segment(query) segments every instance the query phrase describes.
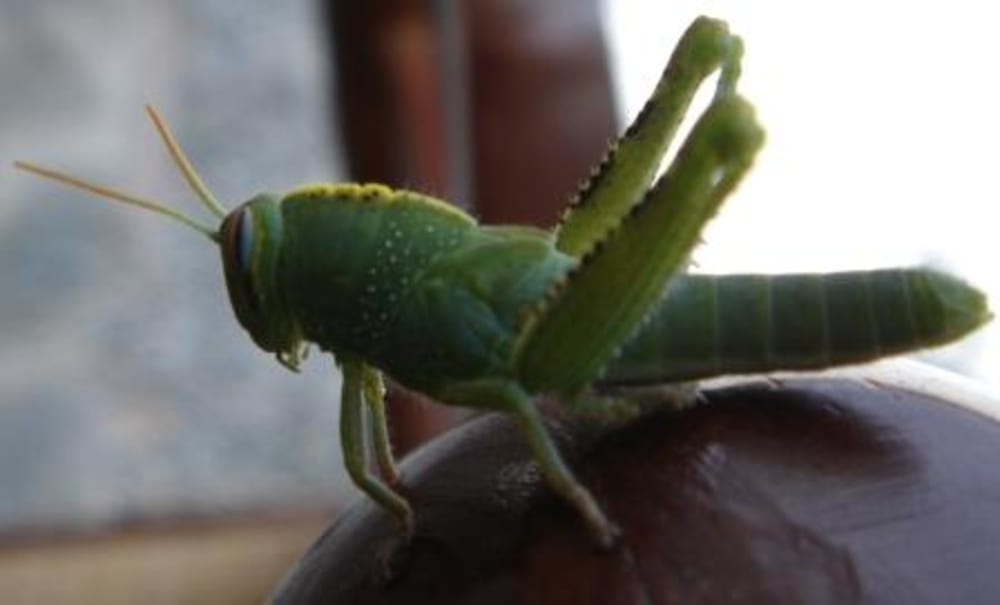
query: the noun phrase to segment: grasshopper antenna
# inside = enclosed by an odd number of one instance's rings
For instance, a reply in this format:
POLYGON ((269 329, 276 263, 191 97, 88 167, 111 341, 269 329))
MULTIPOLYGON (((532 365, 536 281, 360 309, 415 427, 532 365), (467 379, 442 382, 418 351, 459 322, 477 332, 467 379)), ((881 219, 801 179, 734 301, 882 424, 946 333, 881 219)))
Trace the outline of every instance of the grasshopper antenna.
MULTIPOLYGON (((56 181, 68 186, 83 190, 100 197, 139 207, 171 218, 194 229, 217 243, 219 242, 218 230, 202 223, 177 210, 155 201, 86 180, 55 170, 24 161, 15 161, 15 167, 41 177, 56 181)), ((227 214, 226 210, 210 192, 193 167, 164 120, 153 106, 147 105, 146 110, 174 162, 191 188, 205 207, 215 216, 221 218, 227 214)))
POLYGON ((17 168, 99 196, 142 208, 167 216, 184 224, 200 232, 218 243, 219 236, 216 230, 200 223, 180 212, 151 200, 143 198, 50 169, 22 161, 16 161, 13 165, 17 168))
POLYGON ((164 144, 167 148, 174 162, 195 194, 210 212, 220 219, 228 215, 228 210, 217 200, 204 183, 182 149, 165 121, 153 105, 146 105, 145 110, 156 128, 164 144))

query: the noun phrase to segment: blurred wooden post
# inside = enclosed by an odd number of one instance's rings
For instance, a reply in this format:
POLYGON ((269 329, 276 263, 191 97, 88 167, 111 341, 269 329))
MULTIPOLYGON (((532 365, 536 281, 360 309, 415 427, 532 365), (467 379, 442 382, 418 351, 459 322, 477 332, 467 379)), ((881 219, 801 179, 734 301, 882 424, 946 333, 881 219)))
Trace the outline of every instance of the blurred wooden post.
MULTIPOLYGON (((374 3, 329 1, 327 5, 336 75, 337 120, 351 180, 381 182, 446 197, 468 208, 484 222, 553 225, 581 179, 600 158, 615 131, 614 105, 597 0, 552 0, 542 3, 490 0, 459 2, 420 0, 393 0, 374 3)), ((415 404, 397 394, 389 402, 396 448, 401 454, 454 422, 457 412, 444 407, 415 404)))
POLYGON ((480 218, 487 223, 519 222, 548 227, 554 225, 579 183, 601 158, 616 130, 615 110, 598 0, 559 0, 531 3, 502 0, 482 0, 470 3, 466 18, 469 33, 470 73, 475 170, 475 208, 480 218))

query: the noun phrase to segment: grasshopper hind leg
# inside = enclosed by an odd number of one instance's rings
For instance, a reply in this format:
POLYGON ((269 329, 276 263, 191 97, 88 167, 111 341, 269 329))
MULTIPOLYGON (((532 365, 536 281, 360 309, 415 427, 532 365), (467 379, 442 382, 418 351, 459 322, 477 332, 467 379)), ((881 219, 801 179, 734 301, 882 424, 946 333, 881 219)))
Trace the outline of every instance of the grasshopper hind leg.
POLYGON ((605 368, 658 306, 671 279, 685 268, 687 259, 703 228, 747 170, 763 140, 763 133, 757 123, 751 105, 736 94, 718 97, 700 117, 669 168, 644 197, 612 230, 590 250, 564 279, 556 283, 521 329, 514 352, 518 380, 531 392, 555 393, 571 400, 600 377, 605 368))
POLYGON ((731 34, 724 22, 700 16, 685 32, 653 92, 635 120, 608 151, 563 216, 555 232, 557 249, 576 258, 582 256, 615 227, 641 198, 653 180, 695 94, 712 73, 721 72, 716 88, 716 97, 732 94, 739 78, 743 44, 738 37, 731 34))

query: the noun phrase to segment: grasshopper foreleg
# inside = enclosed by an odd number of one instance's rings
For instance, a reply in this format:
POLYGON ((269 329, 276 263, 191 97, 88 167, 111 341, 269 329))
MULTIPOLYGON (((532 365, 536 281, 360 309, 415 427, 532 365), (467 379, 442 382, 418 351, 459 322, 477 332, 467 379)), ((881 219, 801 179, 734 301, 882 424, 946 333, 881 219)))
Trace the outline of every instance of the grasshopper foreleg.
POLYGON ((386 391, 381 372, 364 363, 362 376, 364 398, 369 410, 372 423, 371 428, 372 442, 377 464, 382 476, 391 488, 397 488, 401 482, 400 474, 393 455, 385 407, 385 397, 386 391))
MULTIPOLYGON (((365 439, 364 414, 366 391, 381 388, 375 386, 371 378, 366 379, 366 372, 376 371, 366 368, 362 362, 352 359, 342 362, 343 385, 342 389, 340 431, 345 467, 356 486, 393 514, 407 536, 412 535, 414 526, 413 514, 409 503, 385 482, 393 480, 391 473, 385 480, 369 471, 365 439)), ((388 446, 388 441, 383 407, 379 396, 377 405, 372 401, 373 416, 376 426, 374 430, 377 455, 384 474, 387 463, 392 473, 396 472, 388 446), (379 442, 384 440, 380 447, 379 442)))

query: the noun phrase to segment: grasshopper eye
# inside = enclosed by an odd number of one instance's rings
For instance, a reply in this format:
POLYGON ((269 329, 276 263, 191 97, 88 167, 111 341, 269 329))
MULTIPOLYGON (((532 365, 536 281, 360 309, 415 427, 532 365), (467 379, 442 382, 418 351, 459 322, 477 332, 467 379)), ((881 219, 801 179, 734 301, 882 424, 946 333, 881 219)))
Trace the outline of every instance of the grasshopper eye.
POLYGON ((232 306, 239 322, 249 333, 257 345, 267 352, 291 351, 298 346, 297 332, 288 325, 275 284, 276 269, 282 246, 282 218, 279 197, 273 194, 260 194, 235 209, 225 217, 219 230, 219 242, 226 284, 232 306))
POLYGON ((221 245, 227 281, 234 304, 239 304, 248 311, 255 313, 258 307, 256 294, 253 282, 252 260, 254 241, 254 222, 253 211, 247 204, 233 211, 224 221, 221 228, 221 245))
POLYGON ((244 208, 239 212, 238 222, 235 232, 233 246, 233 252, 235 255, 236 265, 240 272, 246 276, 249 282, 250 274, 251 255, 253 240, 253 226, 252 211, 248 208, 244 208))

